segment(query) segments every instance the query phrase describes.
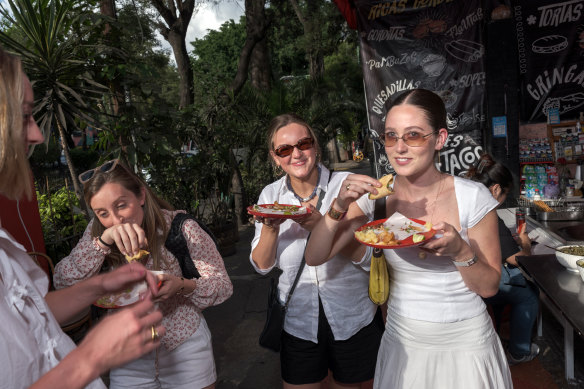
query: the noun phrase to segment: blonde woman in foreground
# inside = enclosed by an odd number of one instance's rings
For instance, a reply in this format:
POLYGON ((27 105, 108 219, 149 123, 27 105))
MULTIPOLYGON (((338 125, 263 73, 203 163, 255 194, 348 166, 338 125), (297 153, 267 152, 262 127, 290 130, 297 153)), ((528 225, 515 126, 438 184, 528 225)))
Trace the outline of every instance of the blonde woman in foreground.
MULTIPOLYGON (((155 309, 151 297, 157 293, 155 280, 141 264, 127 265, 111 273, 94 277, 69 288, 47 293, 49 283, 46 275, 1 225, 0 220, 0 316, 3 320, 0 335, 0 349, 4 351, 0 357, 2 388, 106 388, 98 377, 111 368, 125 363, 157 348, 166 329, 160 324, 163 315, 155 309), (68 321, 103 295, 121 290, 138 281, 146 280, 151 291, 132 307, 110 316, 92 329, 77 348, 70 338, 61 329, 59 324, 68 321)), ((0 193, 10 199, 19 199, 24 195, 31 199, 33 189, 27 156, 30 146, 43 142, 43 136, 33 118, 33 94, 31 84, 22 70, 20 61, 0 49, 0 193)))

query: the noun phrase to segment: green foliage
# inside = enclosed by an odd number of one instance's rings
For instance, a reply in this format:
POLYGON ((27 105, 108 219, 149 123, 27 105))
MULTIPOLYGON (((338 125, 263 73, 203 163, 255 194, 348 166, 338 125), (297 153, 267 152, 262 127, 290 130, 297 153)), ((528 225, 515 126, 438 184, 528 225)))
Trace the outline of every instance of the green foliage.
POLYGON ((87 57, 80 55, 81 41, 82 37, 71 33, 71 29, 77 20, 71 12, 76 6, 76 0, 7 0, 0 8, 0 13, 11 26, 10 31, 0 31, 0 42, 8 49, 17 53, 21 56, 26 72, 34 85, 35 94, 37 98, 35 105, 35 117, 47 139, 51 129, 60 126, 70 135, 78 123, 93 123, 95 118, 92 114, 94 105, 108 89, 94 81, 87 65, 87 57))
POLYGON ((64 187, 51 194, 42 194, 37 191, 37 196, 43 233, 46 245, 51 248, 53 258, 58 259, 68 255, 71 249, 67 238, 81 234, 85 229, 88 223, 84 215, 79 212, 74 212, 75 209, 79 210, 79 202, 74 192, 66 187, 64 187))
POLYGON ((83 172, 97 166, 100 157, 99 153, 95 150, 91 149, 85 150, 79 147, 80 148, 70 149, 71 157, 74 166, 76 166, 79 172, 83 172))
POLYGON ((45 145, 40 145, 36 146, 33 153, 29 159, 30 162, 33 167, 50 167, 58 165, 60 158, 61 150, 59 146, 56 141, 55 137, 50 137, 49 142, 45 145))
POLYGON ((192 44, 194 49, 191 55, 191 61, 197 88, 202 91, 206 91, 209 87, 216 89, 218 84, 223 85, 228 84, 232 81, 236 74, 238 65, 240 52, 245 42, 245 22, 235 23, 232 19, 222 24, 218 30, 212 30, 202 39, 196 39, 192 44))

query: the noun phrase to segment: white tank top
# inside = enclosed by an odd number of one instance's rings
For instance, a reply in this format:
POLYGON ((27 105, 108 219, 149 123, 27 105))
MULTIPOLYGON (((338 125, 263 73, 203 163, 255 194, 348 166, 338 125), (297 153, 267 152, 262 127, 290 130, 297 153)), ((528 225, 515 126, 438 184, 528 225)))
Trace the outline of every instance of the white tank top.
MULTIPOLYGON (((485 310, 485 305, 479 295, 469 289, 464 282, 460 273, 452 263, 452 258, 429 255, 424 259, 419 258, 420 249, 416 247, 393 250, 383 250, 390 268, 390 291, 387 310, 408 318, 419 320, 444 323, 464 320, 477 316, 485 310)), ((468 242, 467 230, 475 225, 490 211, 496 208, 498 204, 486 187, 482 184, 458 177, 454 177, 455 192, 458 205, 461 229, 459 233, 464 240, 468 242)), ((372 220, 375 202, 364 195, 356 202, 362 211, 372 220)))

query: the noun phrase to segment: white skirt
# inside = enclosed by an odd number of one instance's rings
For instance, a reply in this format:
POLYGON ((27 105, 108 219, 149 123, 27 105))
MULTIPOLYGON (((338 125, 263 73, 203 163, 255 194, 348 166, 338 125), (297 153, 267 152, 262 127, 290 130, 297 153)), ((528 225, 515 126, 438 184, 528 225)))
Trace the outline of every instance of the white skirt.
POLYGON ((381 389, 470 389, 505 389, 513 387, 511 376, 506 357, 499 338, 494 329, 490 318, 486 311, 482 315, 466 320, 452 323, 433 323, 405 318, 390 312, 387 317, 386 326, 378 354, 374 383, 374 388, 381 389))

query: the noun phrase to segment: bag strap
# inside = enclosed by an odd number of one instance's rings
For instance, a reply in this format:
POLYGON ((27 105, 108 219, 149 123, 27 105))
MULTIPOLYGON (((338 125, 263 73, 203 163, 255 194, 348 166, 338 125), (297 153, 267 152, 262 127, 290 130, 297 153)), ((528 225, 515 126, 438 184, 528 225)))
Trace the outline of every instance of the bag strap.
MULTIPOLYGON (((375 200, 374 213, 374 220, 377 220, 386 218, 386 197, 382 197, 375 200)), ((373 248, 374 254, 379 254, 382 250, 378 248, 373 248)))
MULTIPOLYGON (((288 295, 285 303, 283 308, 287 308, 289 302, 295 289, 300 278, 302 272, 305 266, 305 257, 306 245, 302 260, 294 281, 288 295)), ((326 194, 326 190, 319 189, 318 199, 317 204, 315 208, 320 211, 322 204, 323 199, 326 194)), ((331 171, 329 175, 329 182, 330 182, 333 172, 331 171)), ((306 239, 307 244, 311 234, 309 233, 308 237, 306 239)), ((327 185, 328 188, 328 182, 327 185)))
POLYGON ((194 264, 190 255, 186 239, 182 231, 185 222, 190 219, 194 220, 212 239, 217 247, 217 242, 213 234, 207 226, 192 215, 185 213, 177 213, 172 221, 166 241, 164 246, 176 257, 184 277, 188 279, 200 278, 200 274, 194 264))

